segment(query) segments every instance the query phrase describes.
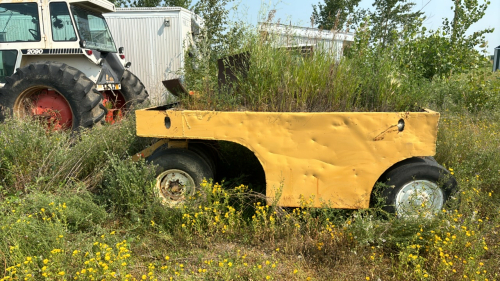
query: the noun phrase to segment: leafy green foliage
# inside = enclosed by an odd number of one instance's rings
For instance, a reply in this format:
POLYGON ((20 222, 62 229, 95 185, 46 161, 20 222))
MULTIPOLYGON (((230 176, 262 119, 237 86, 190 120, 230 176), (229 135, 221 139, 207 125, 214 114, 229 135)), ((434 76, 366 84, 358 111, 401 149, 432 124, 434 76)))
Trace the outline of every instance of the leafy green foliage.
POLYGON ((382 48, 388 45, 391 45, 400 39, 398 35, 400 31, 409 26, 410 27, 417 25, 424 19, 423 12, 419 11, 415 12, 411 12, 416 3, 406 0, 375 0, 373 4, 375 11, 370 13, 371 27, 371 41, 380 44, 382 48))
POLYGON ((122 160, 113 155, 109 155, 110 164, 105 172, 105 176, 103 179, 101 193, 103 198, 108 205, 112 208, 114 212, 123 214, 128 217, 133 221, 137 221, 149 206, 153 204, 159 204, 154 193, 155 173, 151 167, 146 165, 144 161, 138 162, 133 162, 130 160, 122 160))
POLYGON ((185 68, 181 73, 187 85, 198 85, 194 88, 203 88, 207 79, 215 80, 214 75, 217 71, 217 60, 240 49, 246 34, 246 25, 242 22, 233 22, 228 19, 230 10, 226 9, 233 0, 199 0, 193 8, 194 12, 203 17, 203 27, 199 32, 192 45, 189 46, 186 57, 185 68))
POLYGON ((226 6, 233 0, 199 0, 194 7, 194 12, 202 17, 204 21, 204 26, 203 35, 206 39, 212 46, 213 52, 219 52, 224 45, 226 36, 225 37, 225 33, 228 23, 228 18, 229 10, 226 9, 226 6))
POLYGON ((454 1, 454 18, 451 20, 444 18, 443 27, 435 31, 428 31, 423 27, 417 26, 405 34, 399 48, 401 64, 403 68, 410 69, 413 73, 421 75, 428 79, 432 79, 436 77, 445 77, 449 78, 453 73, 462 73, 467 72, 471 69, 479 68, 487 62, 486 58, 475 48, 486 48, 486 42, 484 38, 484 34, 492 32, 494 29, 486 29, 475 32, 471 35, 465 35, 472 24, 476 23, 483 15, 488 3, 480 5, 475 1, 454 1))
MULTIPOLYGON (((412 12, 415 3, 405 0, 376 0, 373 4, 376 10, 368 12, 369 17, 359 24, 356 34, 358 41, 362 41, 363 48, 371 50, 373 56, 377 57, 381 54, 390 52, 393 59, 399 62, 401 70, 412 75, 432 79, 436 77, 449 77, 454 73, 463 73, 472 68, 477 68, 485 63, 485 58, 476 48, 485 48, 487 44, 484 34, 494 32, 491 28, 477 31, 470 35, 465 35, 471 26, 484 16, 485 11, 490 3, 487 1, 480 5, 478 0, 469 1, 457 0, 452 0, 453 19, 443 19, 443 26, 434 31, 428 31, 422 24, 425 19, 422 11, 412 12)), ((319 11, 314 10, 313 17, 326 13, 331 13, 327 4, 326 6, 320 6, 319 11)), ((351 5, 346 5, 346 10, 354 17, 360 13, 350 9, 351 5)), ((363 50, 357 48, 354 54, 363 50)))
POLYGON ((358 7, 360 0, 326 0, 324 4, 318 3, 318 5, 313 5, 313 13, 312 17, 319 28, 327 30, 334 29, 340 30, 345 27, 349 27, 350 24, 356 24, 359 19, 360 19, 362 12, 356 9, 358 7))
POLYGON ((465 35, 472 25, 477 22, 483 17, 490 2, 486 1, 480 5, 478 0, 455 0, 452 8, 454 12, 454 16, 452 20, 445 19, 443 23, 443 31, 449 39, 450 43, 449 53, 454 54, 452 64, 457 66, 454 70, 461 72, 472 67, 478 67, 481 63, 481 57, 478 52, 473 49, 477 47, 486 48, 487 43, 484 36, 486 33, 490 33, 495 30, 491 28, 476 31, 471 35, 465 35))
POLYGON ((479 0, 453 0, 454 4, 452 7, 454 14, 453 20, 444 19, 443 24, 444 33, 451 34, 451 42, 455 44, 463 44, 463 47, 472 48, 483 43, 484 43, 484 34, 493 32, 492 28, 478 31, 469 36, 466 37, 465 34, 473 24, 480 20, 485 14, 485 12, 490 2, 485 0, 483 4, 479 4, 479 0))

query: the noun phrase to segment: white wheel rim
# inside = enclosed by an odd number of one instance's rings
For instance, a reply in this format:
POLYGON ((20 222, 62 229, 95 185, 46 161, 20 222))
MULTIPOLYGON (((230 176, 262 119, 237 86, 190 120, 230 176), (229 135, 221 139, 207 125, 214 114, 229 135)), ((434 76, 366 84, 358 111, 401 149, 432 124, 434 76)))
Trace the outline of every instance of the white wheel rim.
POLYGON ((166 205, 173 206, 183 203, 186 199, 188 197, 194 194, 196 188, 195 183, 193 179, 189 174, 184 171, 176 169, 171 169, 163 172, 157 177, 156 186, 156 190, 163 203, 166 205))
POLYGON ((399 191, 396 196, 395 207, 398 217, 403 218, 422 216, 427 218, 431 217, 443 208, 444 202, 444 195, 442 190, 436 183, 426 180, 414 180, 404 185, 399 191))

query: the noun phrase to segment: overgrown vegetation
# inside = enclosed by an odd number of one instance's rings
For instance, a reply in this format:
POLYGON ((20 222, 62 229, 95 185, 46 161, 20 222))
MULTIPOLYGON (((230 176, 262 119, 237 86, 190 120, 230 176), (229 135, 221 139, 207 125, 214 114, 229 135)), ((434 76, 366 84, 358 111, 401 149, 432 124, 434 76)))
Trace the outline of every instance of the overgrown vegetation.
MULTIPOLYGON (((250 63, 246 77, 230 87, 218 90, 214 58, 192 63, 204 63, 185 76, 190 88, 198 91, 199 96, 182 100, 184 107, 226 110, 300 111, 358 111, 415 110, 419 107, 428 107, 441 112, 436 160, 446 166, 458 180, 460 191, 448 208, 431 220, 399 220, 383 212, 379 206, 364 210, 339 210, 327 208, 310 208, 310 198, 303 198, 301 207, 292 209, 266 205, 264 196, 243 185, 252 176, 236 174, 236 167, 245 167, 246 173, 259 170, 248 163, 255 162, 246 151, 238 151, 226 144, 221 145, 226 155, 237 155, 236 164, 226 169, 233 178, 218 183, 209 180, 203 183, 198 194, 180 208, 164 208, 155 196, 153 168, 143 161, 133 163, 129 157, 147 146, 151 140, 136 137, 132 115, 115 125, 105 125, 74 134, 49 130, 32 120, 7 119, 0 127, 0 280, 206 280, 495 280, 500 278, 500 155, 499 74, 490 72, 489 64, 429 79, 417 68, 405 67, 396 55, 398 50, 405 50, 406 42, 383 50, 371 45, 362 31, 345 59, 338 62, 319 51, 305 57, 287 49, 273 48, 250 30, 245 33, 246 43, 234 49, 250 51, 250 63)), ((210 51, 210 44, 199 47, 210 51)), ((411 57, 407 64, 418 62, 411 57)))
MULTIPOLYGON (((134 142, 123 139, 108 146, 103 144, 93 157, 102 157, 98 169, 89 169, 78 177, 62 177, 52 184, 38 185, 36 177, 18 179, 31 188, 23 190, 8 182, 2 184, 0 228, 0 249, 4 279, 95 280, 109 279, 188 280, 194 279, 243 280, 251 279, 302 280, 361 279, 369 280, 433 279, 442 280, 469 279, 492 280, 498 278, 500 214, 499 201, 500 159, 498 129, 499 115, 466 113, 465 109, 461 114, 446 112, 440 128, 437 160, 446 165, 458 179, 460 186, 460 200, 452 200, 450 208, 431 221, 400 220, 382 215, 378 206, 368 210, 349 211, 324 208, 309 208, 310 201, 305 197, 300 208, 284 209, 264 203, 263 196, 249 191, 245 185, 220 185, 209 181, 202 184, 199 195, 180 208, 169 209, 162 206, 153 194, 153 180, 150 167, 143 162, 133 163, 125 156, 136 149, 134 142), (101 180, 87 181, 92 176, 101 180)), ((0 125, 2 133, 24 126, 30 127, 39 144, 44 143, 40 150, 23 151, 34 159, 48 157, 54 142, 63 141, 59 132, 49 132, 30 121, 10 121, 0 125)), ((114 132, 133 124, 133 120, 125 120, 120 124, 83 132, 81 138, 92 138, 97 142, 105 142, 114 132)), ((34 171, 45 166, 43 161, 28 161, 29 157, 20 157, 16 165, 23 168, 29 163, 34 171)), ((9 149, 35 140, 18 138, 18 142, 4 142, 4 148, 9 149)), ((75 154, 81 148, 75 145, 65 148, 69 154, 75 154)), ((48 178, 59 174, 58 170, 45 169, 48 178)), ((5 167, 4 175, 13 175, 16 171, 5 167)), ((2 164, 10 163, 4 158, 2 164)))
MULTIPOLYGON (((307 44, 317 44, 311 48, 306 48, 294 39, 294 29, 290 28, 280 35, 272 31, 280 22, 273 22, 273 11, 258 29, 243 28, 241 24, 229 25, 217 14, 216 21, 226 23, 227 33, 217 29, 217 40, 211 40, 207 35, 197 42, 198 55, 188 58, 185 71, 185 85, 195 93, 194 97, 182 97, 182 107, 190 109, 272 111, 414 111, 427 106, 444 106, 442 96, 427 91, 447 89, 451 87, 479 87, 477 93, 469 96, 449 92, 454 105, 482 108, 492 106, 491 99, 495 99, 494 89, 490 89, 484 72, 470 70, 483 68, 489 61, 474 47, 485 47, 484 35, 493 29, 480 30, 471 35, 465 35, 471 25, 481 18, 488 7, 488 3, 453 1, 455 13, 453 19, 445 19, 442 27, 434 31, 426 29, 422 24, 425 18, 421 12, 412 13, 413 2, 395 0, 387 1, 378 0, 373 4, 377 9, 357 25, 355 41, 349 47, 332 44, 326 45, 312 32, 307 44), (219 68, 221 64, 233 74, 223 72, 229 82, 222 83, 219 68), (341 51, 346 55, 341 59, 336 54, 341 51), (239 54, 238 60, 226 57, 239 54), (458 74, 468 75, 466 80, 458 74)), ((350 12, 357 5, 357 1, 334 1, 337 6, 346 4, 345 9, 339 12, 337 19, 346 22, 345 13, 350 12)), ((358 19, 365 12, 357 11, 358 19)), ((333 26, 332 32, 335 33, 337 26, 333 26)), ((320 5, 321 10, 329 7, 320 5)), ((322 18, 327 22, 331 18, 322 18)))
POLYGON ((191 109, 227 110, 278 111, 307 111, 311 112, 326 111, 395 111, 416 110, 427 102, 425 97, 414 84, 425 83, 398 71, 397 65, 392 62, 390 57, 382 58, 353 57, 343 59, 339 64, 334 56, 325 53, 332 50, 318 51, 304 56, 297 51, 284 48, 276 48, 262 41, 256 36, 248 40, 249 59, 236 74, 238 81, 220 86, 216 75, 199 77, 188 85, 199 93, 198 98, 186 97, 181 105, 191 109))

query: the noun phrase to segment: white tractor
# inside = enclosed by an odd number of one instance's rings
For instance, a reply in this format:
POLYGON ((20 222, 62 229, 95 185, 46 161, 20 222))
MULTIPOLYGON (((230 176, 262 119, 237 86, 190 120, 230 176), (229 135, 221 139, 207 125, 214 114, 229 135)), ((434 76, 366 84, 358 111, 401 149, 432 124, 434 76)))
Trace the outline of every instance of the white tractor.
POLYGON ((51 122, 56 128, 76 130, 81 127, 91 127, 95 124, 104 120, 114 122, 123 111, 133 105, 142 103, 148 98, 148 94, 140 80, 127 69, 131 64, 125 60, 123 48, 117 49, 102 13, 114 12, 115 6, 106 0, 71 0, 61 1, 39 0, 1 0, 0 7, 0 121, 11 115, 18 116, 30 116, 51 122))

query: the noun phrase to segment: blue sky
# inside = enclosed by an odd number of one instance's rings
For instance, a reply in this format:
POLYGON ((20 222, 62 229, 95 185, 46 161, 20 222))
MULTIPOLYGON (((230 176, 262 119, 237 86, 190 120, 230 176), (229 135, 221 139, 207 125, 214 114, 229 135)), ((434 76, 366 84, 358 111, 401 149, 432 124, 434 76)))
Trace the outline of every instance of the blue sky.
MULTIPOLYGON (((320 0, 274 0, 235 0, 239 5, 237 17, 244 20, 249 23, 255 25, 259 19, 259 13, 263 10, 276 9, 275 19, 279 19, 283 23, 290 23, 301 26, 310 26, 310 18, 312 14, 312 4, 317 5, 320 0)), ((488 8, 484 17, 469 29, 469 35, 475 31, 491 27, 495 28, 495 32, 485 36, 488 42, 487 53, 492 54, 495 47, 500 45, 500 0, 490 0, 491 3, 488 8)), ((442 19, 446 17, 451 19, 453 16, 451 9, 454 0, 415 0, 416 5, 414 9, 424 11, 428 19, 424 23, 427 28, 436 29, 441 25, 442 19)), ((373 0, 362 0, 360 6, 364 8, 372 8, 373 0)), ((485 0, 478 0, 481 3, 485 0)))

